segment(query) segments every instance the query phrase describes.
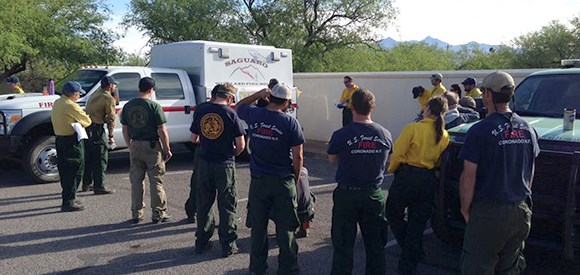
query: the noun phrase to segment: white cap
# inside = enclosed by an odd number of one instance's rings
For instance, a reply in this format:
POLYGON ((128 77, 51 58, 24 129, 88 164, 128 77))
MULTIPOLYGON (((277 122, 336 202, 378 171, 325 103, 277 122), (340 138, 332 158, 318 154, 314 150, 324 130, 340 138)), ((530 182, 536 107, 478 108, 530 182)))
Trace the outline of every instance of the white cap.
POLYGON ((282 83, 278 84, 276 84, 276 85, 272 87, 270 96, 273 96, 277 98, 284 99, 291 99, 292 95, 291 90, 286 84, 282 83))

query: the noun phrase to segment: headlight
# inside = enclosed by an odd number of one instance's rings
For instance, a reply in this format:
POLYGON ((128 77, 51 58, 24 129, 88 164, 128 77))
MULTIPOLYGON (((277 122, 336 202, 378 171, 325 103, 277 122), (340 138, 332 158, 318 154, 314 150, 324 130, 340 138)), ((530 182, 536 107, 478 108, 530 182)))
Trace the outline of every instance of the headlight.
POLYGON ((11 131, 14 127, 22 118, 22 110, 1 110, 0 121, 0 135, 4 135, 5 133, 10 134, 11 131), (4 126, 6 122, 6 129, 4 129, 4 126))

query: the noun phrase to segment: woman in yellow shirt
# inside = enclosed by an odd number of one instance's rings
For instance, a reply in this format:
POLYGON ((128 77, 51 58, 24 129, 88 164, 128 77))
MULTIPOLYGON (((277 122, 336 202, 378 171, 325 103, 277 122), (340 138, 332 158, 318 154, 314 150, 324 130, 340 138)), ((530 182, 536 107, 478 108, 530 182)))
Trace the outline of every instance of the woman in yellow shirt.
POLYGON ((386 216, 389 221, 391 229, 402 251, 398 267, 400 274, 415 274, 417 264, 423 255, 422 246, 423 231, 430 216, 436 185, 436 178, 434 169, 438 163, 442 152, 447 148, 449 141, 449 136, 446 130, 443 116, 448 109, 446 98, 441 97, 434 97, 429 100, 424 111, 424 119, 406 126, 401 133, 394 145, 394 151, 387 171, 396 175, 390 188, 386 204, 386 216), (407 222, 404 218, 406 207, 408 215, 407 222))

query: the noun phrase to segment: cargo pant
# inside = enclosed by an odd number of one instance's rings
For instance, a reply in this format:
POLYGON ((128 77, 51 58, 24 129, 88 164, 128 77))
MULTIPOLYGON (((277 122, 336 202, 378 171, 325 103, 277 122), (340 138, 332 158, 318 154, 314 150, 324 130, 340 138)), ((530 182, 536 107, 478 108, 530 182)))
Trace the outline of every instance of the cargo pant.
POLYGON ((94 183, 94 190, 101 190, 105 189, 105 176, 108 163, 108 149, 106 145, 105 135, 103 124, 93 124, 86 129, 89 137, 85 142, 85 168, 83 178, 83 186, 89 186, 94 183))
POLYGON ((353 115, 351 109, 352 108, 344 108, 342 111, 342 125, 343 127, 352 122, 353 120, 353 115))
POLYGON ((248 206, 249 210, 248 214, 251 225, 251 238, 250 271, 259 274, 264 274, 267 268, 268 246, 268 235, 267 228, 270 217, 271 209, 276 227, 276 237, 280 252, 278 258, 279 265, 278 274, 297 274, 299 271, 297 261, 298 246, 295 237, 294 231, 298 228, 299 224, 297 213, 297 196, 294 175, 282 176, 277 176, 265 175, 263 176, 252 176, 249 193, 249 197, 248 206))
POLYGON ((190 180, 190 191, 189 196, 185 203, 184 208, 188 218, 193 219, 195 218, 197 208, 196 204, 197 174, 197 164, 201 154, 201 148, 196 148, 194 153, 193 166, 192 174, 190 180))
POLYGON ((220 221, 218 231, 219 238, 223 251, 228 251, 237 248, 235 241, 238 239, 236 218, 237 212, 237 207, 235 179, 235 163, 210 163, 201 158, 197 162, 198 172, 196 172, 197 180, 197 201, 198 217, 197 219, 198 225, 196 233, 196 247, 205 247, 212 236, 215 228, 212 206, 217 195, 217 201, 220 221))
POLYGON ((130 147, 130 174, 129 176, 131 184, 132 202, 131 210, 133 219, 138 219, 143 217, 145 205, 143 201, 143 197, 145 192, 144 185, 145 174, 147 174, 150 185, 150 201, 152 209, 152 219, 156 220, 163 217, 167 209, 167 201, 166 194, 163 187, 163 180, 166 170, 160 143, 159 141, 132 140, 130 147))
POLYGON ((463 252, 461 258, 461 274, 519 274, 525 269, 526 265, 525 259, 523 255, 524 243, 528 236, 530 229, 532 212, 525 202, 504 203, 498 202, 476 201, 471 206, 470 217, 466 227, 463 248, 463 252))
POLYGON ((76 135, 77 134, 69 136, 56 136, 56 147, 58 158, 57 162, 62 190, 62 206, 68 206, 74 204, 76 197, 76 192, 82 180, 84 168, 84 144, 82 141, 78 142, 76 135))
POLYGON ((401 248, 401 256, 398 265, 399 271, 404 274, 414 274, 418 263, 424 255, 422 244, 423 238, 423 233, 426 227, 426 223, 431 216, 436 186, 436 177, 434 171, 405 165, 399 168, 395 175, 394 180, 390 188, 386 203, 386 216, 392 232, 401 248), (408 216, 405 222, 405 209, 407 209, 408 216))
POLYGON ((339 188, 335 189, 333 195, 332 225, 331 234, 333 246, 332 274, 352 274, 353 264, 353 248, 357 233, 357 223, 360 227, 365 246, 366 258, 366 274, 385 274, 385 254, 384 247, 387 241, 388 235, 388 225, 384 215, 385 207, 385 198, 384 191, 378 187, 365 190, 350 190, 339 188))

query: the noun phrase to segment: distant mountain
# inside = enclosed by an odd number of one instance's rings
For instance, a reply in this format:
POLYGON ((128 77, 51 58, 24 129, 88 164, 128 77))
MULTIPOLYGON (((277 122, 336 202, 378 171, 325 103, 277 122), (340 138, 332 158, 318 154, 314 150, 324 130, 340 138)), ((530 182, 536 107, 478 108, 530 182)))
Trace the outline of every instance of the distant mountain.
POLYGON ((428 36, 421 41, 413 40, 399 42, 390 37, 383 39, 378 43, 381 48, 386 49, 391 49, 395 47, 401 43, 418 43, 422 42, 428 45, 433 45, 441 49, 447 49, 451 51, 459 51, 464 45, 470 48, 475 47, 479 47, 482 51, 487 52, 492 48, 498 48, 498 45, 483 44, 472 41, 466 44, 460 45, 453 45, 432 37, 428 36))

